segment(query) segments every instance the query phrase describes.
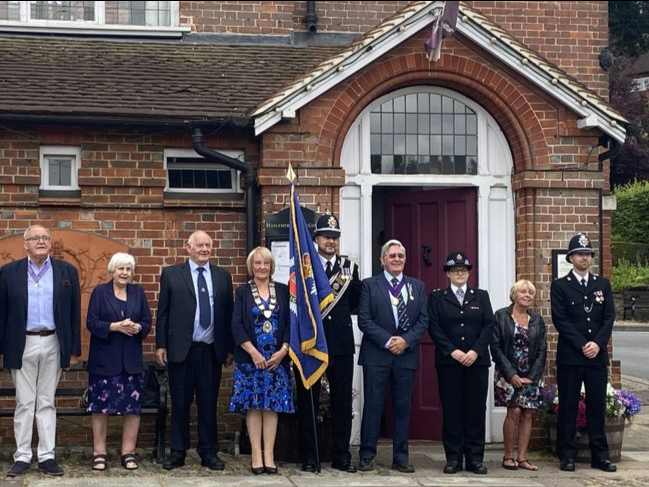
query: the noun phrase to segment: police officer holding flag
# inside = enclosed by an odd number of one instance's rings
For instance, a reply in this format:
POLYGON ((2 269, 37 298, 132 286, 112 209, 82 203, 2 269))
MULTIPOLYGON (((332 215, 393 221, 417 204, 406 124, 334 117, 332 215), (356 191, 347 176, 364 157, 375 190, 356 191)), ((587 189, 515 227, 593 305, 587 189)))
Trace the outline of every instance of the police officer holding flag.
MULTIPOLYGON (((332 467, 344 472, 353 473, 358 469, 351 463, 351 454, 349 448, 352 423, 352 397, 353 361, 355 350, 351 314, 356 311, 360 295, 361 283, 359 277, 358 265, 350 260, 339 255, 339 242, 341 233, 338 220, 334 215, 326 214, 318 218, 314 234, 319 256, 328 278, 335 299, 322 313, 324 330, 328 347, 329 361, 326 374, 330 387, 332 430, 333 441, 332 450, 332 467)), ((313 384, 312 393, 306 389, 298 379, 297 383, 298 417, 300 425, 300 448, 303 472, 318 472, 313 411, 318 412, 321 383, 313 384), (313 410, 311 403, 313 397, 313 410)))

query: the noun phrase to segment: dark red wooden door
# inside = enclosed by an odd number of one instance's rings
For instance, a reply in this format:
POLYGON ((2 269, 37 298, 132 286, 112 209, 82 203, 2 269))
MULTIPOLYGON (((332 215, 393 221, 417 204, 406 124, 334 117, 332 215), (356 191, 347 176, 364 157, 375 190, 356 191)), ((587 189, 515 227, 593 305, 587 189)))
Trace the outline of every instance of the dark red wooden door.
MULTIPOLYGON (((385 239, 397 238, 405 246, 407 255, 405 274, 422 280, 426 286, 427 293, 448 285, 448 279, 442 267, 449 252, 464 251, 474 263, 477 255, 477 188, 458 188, 450 190, 432 190, 392 194, 385 199, 385 239)), ((410 426, 410 438, 441 440, 441 426, 442 416, 436 374, 434 366, 434 345, 426 332, 421 340, 420 367, 415 377, 410 426)), ((386 408, 387 435, 391 435, 391 407, 389 399, 386 408)), ((474 265, 468 285, 475 287, 478 281, 478 267, 474 265)))

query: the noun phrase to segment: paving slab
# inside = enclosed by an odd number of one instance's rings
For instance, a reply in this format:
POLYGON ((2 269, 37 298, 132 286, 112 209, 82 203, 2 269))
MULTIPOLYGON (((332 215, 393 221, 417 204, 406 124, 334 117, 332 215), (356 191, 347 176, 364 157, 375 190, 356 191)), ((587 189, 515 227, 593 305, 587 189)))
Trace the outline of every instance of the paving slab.
MULTIPOLYGON (((212 476, 214 477, 186 478, 166 477, 164 480, 164 487, 204 487, 217 486, 240 487, 293 487, 293 483, 285 477, 280 475, 239 476, 223 475, 212 476)), ((309 484, 313 487, 313 481, 309 484)))
POLYGON ((422 486, 431 487, 472 487, 487 486, 510 487, 544 487, 542 483, 526 478, 508 478, 486 477, 452 477, 446 476, 444 477, 437 477, 421 478, 417 479, 422 486))
MULTIPOLYGON (((52 476, 35 479, 30 479, 28 485, 31 487, 120 487, 137 485, 137 487, 161 487, 162 485, 160 478, 144 478, 140 477, 122 478, 108 478, 103 476, 99 477, 95 476, 91 477, 78 477, 74 478, 66 477, 50 477, 52 476)), ((18 485, 23 486, 22 480, 18 485)))
POLYGON ((298 487, 340 487, 344 486, 355 487, 381 487, 385 486, 398 487, 419 486, 423 484, 418 483, 417 479, 411 476, 394 476, 376 475, 368 473, 350 475, 339 478, 332 478, 312 476, 311 477, 301 476, 294 476, 289 479, 298 487))

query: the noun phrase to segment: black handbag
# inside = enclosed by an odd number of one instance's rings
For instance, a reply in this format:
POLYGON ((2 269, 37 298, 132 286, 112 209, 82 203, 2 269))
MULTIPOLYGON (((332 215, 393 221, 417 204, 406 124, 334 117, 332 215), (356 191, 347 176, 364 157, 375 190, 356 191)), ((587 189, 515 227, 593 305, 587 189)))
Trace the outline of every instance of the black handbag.
POLYGON ((154 365, 149 365, 143 376, 142 387, 142 398, 141 403, 142 407, 160 407, 160 385, 154 365))

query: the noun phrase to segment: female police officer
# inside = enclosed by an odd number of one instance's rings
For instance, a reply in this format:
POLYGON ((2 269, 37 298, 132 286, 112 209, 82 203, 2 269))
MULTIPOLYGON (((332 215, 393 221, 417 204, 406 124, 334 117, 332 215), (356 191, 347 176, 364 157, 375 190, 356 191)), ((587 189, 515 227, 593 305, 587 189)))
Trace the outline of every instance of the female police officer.
POLYGON ((488 389, 488 374, 490 363, 489 344, 493 336, 494 317, 488 293, 483 290, 470 288, 467 283, 472 266, 464 252, 454 252, 448 256, 443 268, 450 280, 450 285, 445 289, 433 291, 429 298, 429 332, 436 348, 435 357, 440 397, 444 416, 442 433, 447 462, 443 473, 452 474, 462 470, 463 459, 466 459, 466 469, 477 474, 487 474, 487 468, 483 465, 484 451, 486 400, 488 389))

